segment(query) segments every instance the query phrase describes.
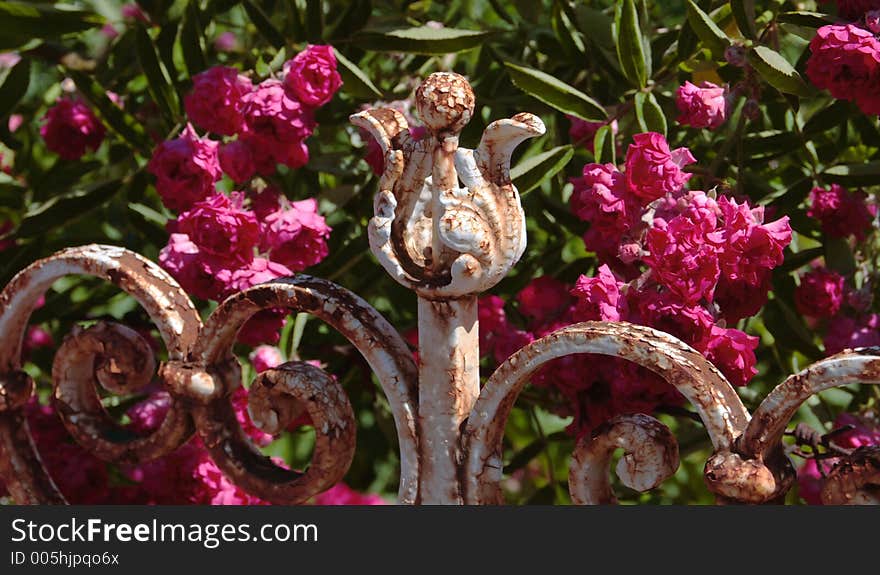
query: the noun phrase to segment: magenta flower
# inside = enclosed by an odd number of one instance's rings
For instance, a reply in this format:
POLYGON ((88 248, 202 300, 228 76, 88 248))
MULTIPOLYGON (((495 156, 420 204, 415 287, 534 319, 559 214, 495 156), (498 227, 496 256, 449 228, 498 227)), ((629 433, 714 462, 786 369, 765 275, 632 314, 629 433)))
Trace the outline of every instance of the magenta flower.
POLYGON ((589 321, 593 320, 610 321, 620 321, 625 314, 626 299, 620 296, 624 284, 617 279, 606 264, 599 267, 597 277, 580 276, 571 292, 578 299, 575 313, 577 321, 589 321))
POLYGON ((170 209, 179 211, 188 209, 196 202, 205 198, 214 192, 214 184, 222 177, 218 157, 218 142, 199 138, 190 124, 181 135, 177 138, 163 142, 156 148, 147 167, 150 172, 156 176, 156 188, 164 204, 170 209))
POLYGON ((748 335, 738 329, 727 329, 716 326, 712 326, 709 336, 703 341, 697 344, 698 349, 721 371, 733 386, 745 386, 757 372, 755 368, 756 358, 754 352, 758 345, 759 338, 748 335))
POLYGON ((281 209, 267 216, 263 221, 262 250, 268 251, 272 260, 283 264, 294 271, 300 271, 321 261, 330 252, 326 243, 331 230, 317 210, 317 201, 312 198, 293 202, 285 209, 281 209))
POLYGON ((657 133, 649 132, 633 135, 633 142, 628 149, 626 159, 626 183, 629 190, 641 199, 642 203, 646 204, 661 197, 665 194, 679 192, 692 175, 682 171, 683 167, 696 161, 687 148, 670 149, 664 135, 657 133))
POLYGON ((44 124, 40 127, 40 132, 49 150, 56 153, 65 160, 76 160, 83 156, 87 149, 95 150, 100 146, 104 139, 106 131, 103 125, 83 101, 62 98, 51 107, 43 118, 44 124))
POLYGON ((623 237, 639 225, 639 219, 641 210, 636 197, 627 191, 624 175, 611 163, 602 165, 598 164, 588 164, 584 166, 583 177, 571 180, 574 186, 570 202, 571 211, 580 219, 589 222, 590 226, 583 238, 586 248, 595 252, 605 259, 616 257, 623 237))
POLYGON ((197 245, 186 234, 172 233, 169 238, 169 242, 159 253, 159 264, 173 276, 185 291, 197 297, 205 299, 216 299, 224 290, 224 285, 218 278, 218 273, 224 272, 223 263, 200 251, 197 245))
POLYGON ((553 320, 572 305, 573 301, 569 287, 564 283, 549 276, 542 276, 531 281, 517 294, 516 298, 519 305, 519 312, 534 322, 543 323, 553 320))
POLYGON ((845 278, 839 274, 821 267, 802 275, 800 284, 795 291, 795 303, 798 310, 802 315, 819 318, 826 318, 834 316, 839 311, 844 299, 844 288, 845 278))
POLYGON ((258 173, 266 175, 273 173, 278 162, 295 168, 303 165, 308 158, 307 150, 304 151, 304 140, 312 134, 315 124, 310 110, 299 101, 289 96, 281 82, 272 79, 261 82, 245 99, 244 115, 246 129, 243 137, 251 148, 258 173))
POLYGON ((253 90, 252 82, 232 67, 214 66, 194 76, 192 91, 185 97, 184 102, 187 115, 198 126, 213 133, 231 136, 242 131, 244 123, 243 109, 244 105, 244 97, 253 90))
POLYGON ((268 345, 261 345, 252 351, 249 357, 256 373, 261 373, 269 369, 277 367, 283 363, 283 357, 280 350, 277 347, 268 345))
POLYGON ((829 25, 819 28, 816 35, 810 43, 811 55, 807 63, 807 75, 813 84, 822 89, 827 89, 836 99, 853 100, 865 114, 880 114, 880 43, 870 31, 853 24, 844 25, 829 25))
POLYGON ((217 193, 192 205, 189 210, 181 213, 177 221, 177 231, 186 234, 198 247, 201 252, 219 260, 247 263, 253 260, 254 252, 260 241, 260 226, 254 214, 235 205, 228 196, 217 193))
POLYGON ((677 91, 676 105, 681 113, 677 120, 680 124, 700 128, 716 128, 723 124, 727 116, 727 106, 726 89, 710 82, 702 81, 698 87, 687 80, 677 91))
POLYGON ((311 107, 318 107, 328 103, 341 86, 342 81, 337 69, 337 63, 332 46, 324 45, 309 45, 306 49, 284 64, 284 70, 285 76, 284 81, 287 88, 304 104, 311 107))
POLYGON ((231 178, 235 183, 240 184, 248 181, 256 174, 256 165, 250 148, 244 140, 238 140, 222 145, 219 149, 218 159, 223 172, 231 178))
POLYGON ((865 201, 866 197, 865 193, 860 190, 850 194, 841 186, 837 184, 832 184, 829 190, 819 187, 813 188, 810 194, 810 207, 807 214, 819 220, 824 233, 831 237, 841 238, 853 235, 861 242, 870 228, 876 212, 876 207, 867 205, 865 201))

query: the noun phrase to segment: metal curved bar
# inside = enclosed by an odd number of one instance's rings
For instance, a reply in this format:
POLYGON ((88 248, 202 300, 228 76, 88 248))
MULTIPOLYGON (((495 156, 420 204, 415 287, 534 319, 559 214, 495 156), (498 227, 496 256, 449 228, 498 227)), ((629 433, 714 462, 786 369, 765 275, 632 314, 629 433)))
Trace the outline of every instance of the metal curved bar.
MULTIPOLYGON (((364 300, 344 288, 328 281, 303 275, 265 283, 231 296, 218 307, 206 322, 189 362, 207 369, 183 374, 181 381, 187 388, 187 394, 196 399, 196 424, 218 465, 236 482, 240 469, 256 465, 251 471, 274 477, 279 481, 286 481, 291 476, 267 470, 258 464, 250 452, 256 450, 241 433, 231 409, 228 395, 242 382, 231 349, 239 329, 254 314, 262 309, 283 308, 311 314, 326 322, 349 340, 362 354, 376 375, 390 405, 396 423, 401 455, 401 473, 399 499, 400 503, 415 503, 418 499, 419 460, 418 455, 416 366, 409 348, 391 324, 364 300), (231 428, 239 431, 230 435, 231 428)), ((190 368, 183 364, 179 369, 185 372, 190 368)), ((319 435, 327 430, 315 429, 319 435)))
POLYGON ((278 431, 291 422, 295 406, 302 406, 309 413, 316 431, 316 441, 312 461, 305 473, 283 468, 260 453, 240 426, 230 402, 222 398, 196 408, 196 420, 203 442, 214 460, 228 478, 249 493, 276 504, 298 504, 331 487, 341 480, 351 464, 354 455, 356 426, 353 410, 341 385, 321 368, 297 362, 284 364, 259 374, 252 387, 256 396, 249 396, 249 411, 253 414, 255 423, 266 431, 273 429, 278 431))
POLYGON ((159 428, 146 437, 132 433, 112 419, 105 410, 95 385, 95 379, 108 391, 121 395, 130 395, 146 387, 152 381, 156 367, 155 357, 149 344, 134 330, 116 323, 100 322, 86 329, 78 328, 66 338, 57 352, 53 363, 52 376, 55 387, 54 406, 70 434, 83 446, 101 459, 123 463, 135 463, 157 458, 175 450, 186 442, 193 434, 195 429, 192 419, 183 403, 173 398, 168 411, 159 428))
POLYGON ((716 451, 729 451, 736 438, 748 424, 749 415, 735 391, 720 372, 698 352, 672 336, 653 329, 621 322, 587 322, 565 327, 529 344, 515 353, 496 369, 484 387, 468 420, 464 438, 465 456, 464 483, 465 501, 470 504, 501 502, 500 484, 502 467, 501 450, 505 424, 516 398, 534 373, 548 361, 571 354, 590 353, 623 358, 652 370, 678 389, 695 407, 705 426, 716 451))
POLYGON ((880 384, 880 348, 874 347, 842 352, 814 364, 796 374, 790 376, 766 397, 755 411, 752 420, 737 444, 737 451, 747 457, 763 457, 780 444, 786 427, 797 410, 812 395, 828 389, 854 383, 880 384))
POLYGON ((859 448, 836 464, 832 470, 823 481, 821 493, 821 499, 824 505, 880 505, 880 446, 866 446, 859 448))
POLYGON ((33 384, 21 368, 21 346, 30 316, 38 299, 57 279, 71 274, 90 275, 109 281, 136 299, 147 312, 159 330, 171 360, 183 360, 198 335, 201 322, 196 311, 188 297, 171 276, 154 263, 124 248, 94 244, 64 250, 32 264, 17 274, 0 294, 0 396, 5 398, 0 404, 0 472, 13 498, 20 503, 64 503, 63 497, 45 470, 32 440, 22 409, 31 396, 33 384))
POLYGON ((570 464, 569 489, 573 503, 582 505, 613 504, 617 502, 609 481, 611 459, 617 448, 624 448, 624 454, 616 466, 617 475, 625 486, 640 492, 655 488, 675 473, 679 464, 678 444, 668 427, 652 417, 642 414, 616 416, 605 423, 590 436, 586 436, 578 441, 570 464))

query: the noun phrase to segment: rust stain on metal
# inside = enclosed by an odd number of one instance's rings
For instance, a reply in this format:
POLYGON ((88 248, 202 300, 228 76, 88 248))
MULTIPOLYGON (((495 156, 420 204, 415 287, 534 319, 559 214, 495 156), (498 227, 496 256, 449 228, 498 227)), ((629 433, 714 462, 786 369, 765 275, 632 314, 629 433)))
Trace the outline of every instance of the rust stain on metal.
POLYGON ((880 446, 863 446, 840 460, 822 481, 821 496, 822 502, 827 505, 838 505, 865 504, 880 505, 880 446))

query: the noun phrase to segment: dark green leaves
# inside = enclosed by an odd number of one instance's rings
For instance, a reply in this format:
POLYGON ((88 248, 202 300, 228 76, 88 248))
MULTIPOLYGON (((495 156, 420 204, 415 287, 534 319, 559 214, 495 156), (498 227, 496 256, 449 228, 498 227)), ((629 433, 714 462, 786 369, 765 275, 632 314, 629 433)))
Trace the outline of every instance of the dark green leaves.
POLYGON ((640 28, 639 18, 635 0, 624 0, 618 4, 615 16, 616 43, 618 59, 622 70, 631 83, 637 87, 645 87, 650 74, 648 70, 648 62, 640 28))
POLYGON ((30 80, 30 61, 26 58, 22 58, 14 67, 10 69, 0 86, 0 119, 9 115, 27 91, 30 80))
POLYGON ((755 20, 755 0, 731 0, 730 6, 738 27, 743 36, 752 39, 757 38, 757 32, 755 20))
POLYGON ((453 53, 471 49, 482 45, 489 36, 490 32, 482 31, 465 30, 450 28, 434 28, 424 26, 383 32, 364 32, 356 36, 355 41, 358 46, 365 49, 382 52, 403 52, 428 55, 453 53))
POLYGON ((523 195, 535 188, 561 170, 568 164, 574 153, 573 148, 567 144, 525 159, 512 169, 510 174, 514 184, 523 195))
POLYGON ((145 155, 149 155, 152 145, 141 124, 132 116, 110 100, 107 96, 106 89, 93 80, 90 76, 76 70, 68 70, 67 74, 73 79, 77 87, 83 95, 98 112, 105 125, 131 146, 145 155))
POLYGON ((204 52, 204 46, 203 29, 197 0, 190 0, 186 8, 180 31, 180 45, 184 61, 190 76, 194 75, 204 70, 208 67, 204 52))
POLYGON ((589 121, 603 121, 606 117, 606 113, 600 104, 585 94, 553 76, 537 70, 505 62, 506 67, 514 84, 525 92, 556 109, 570 115, 589 121))
POLYGON ((70 9, 63 9, 47 4, 36 4, 12 2, 0 2, 0 51, 18 47, 34 39, 57 39, 67 34, 84 31, 102 25, 105 20, 93 12, 70 9))
POLYGON ((840 20, 831 15, 807 11, 793 11, 779 14, 776 18, 777 22, 791 24, 804 27, 817 28, 827 25, 836 23, 840 20))
POLYGON ((359 69, 358 66, 346 58, 339 50, 334 48, 334 52, 338 63, 340 65, 338 70, 343 81, 343 91, 356 97, 366 99, 381 99, 383 96, 381 92, 373 83, 366 74, 359 69))
POLYGON ((748 53, 748 61, 769 84, 781 92, 801 96, 807 96, 811 94, 811 90, 791 64, 782 56, 773 50, 764 46, 757 46, 748 53))
POLYGON ((616 146, 614 138, 614 133, 611 125, 604 125, 598 129, 594 137, 594 158, 596 163, 609 163, 616 164, 616 146))
POLYGON ((829 181, 837 183, 852 185, 876 185, 880 179, 880 161, 876 161, 860 164, 839 165, 828 169, 823 173, 823 177, 829 181))
POLYGON ((693 0, 687 0, 688 4, 687 18, 691 27, 702 42, 712 53, 716 59, 722 59, 726 48, 731 44, 730 40, 727 36, 715 23, 708 14, 703 11, 693 0))
POLYGON ((251 0, 243 0, 242 5, 251 21, 264 38, 277 49, 282 48, 286 43, 285 37, 271 21, 257 4, 251 0))
POLYGON ((107 202, 121 187, 121 183, 118 179, 107 182, 89 185, 80 190, 54 196, 47 201, 39 205, 31 207, 24 217, 17 231, 17 236, 21 238, 27 238, 41 235, 70 221, 107 202))
POLYGON ((635 95, 635 108, 637 121, 640 128, 643 132, 657 132, 666 135, 667 127, 667 123, 665 115, 663 111, 652 92, 648 93, 640 92, 635 95))
POLYGON ((139 25, 136 30, 136 45, 137 53, 142 69, 148 80, 148 89, 153 99, 164 117, 169 124, 174 124, 179 111, 179 105, 176 94, 167 71, 160 61, 152 40, 145 26, 139 25))

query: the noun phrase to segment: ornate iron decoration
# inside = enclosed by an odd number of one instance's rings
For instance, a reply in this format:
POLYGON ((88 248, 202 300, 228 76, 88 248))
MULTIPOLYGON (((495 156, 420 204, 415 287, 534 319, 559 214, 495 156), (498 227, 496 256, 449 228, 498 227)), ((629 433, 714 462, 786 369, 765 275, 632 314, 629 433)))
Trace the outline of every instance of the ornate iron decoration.
MULTIPOLYGON (((241 383, 241 368, 231 351, 238 329, 260 309, 283 308, 314 315, 340 332, 361 352, 378 379, 394 415, 400 447, 401 472, 398 499, 403 504, 502 504, 502 440, 509 411, 532 375, 546 362, 569 354, 588 353, 623 358, 653 370, 681 392, 697 410, 715 450, 705 467, 705 482, 720 502, 762 503, 780 501, 796 477, 780 440, 797 407, 818 391, 852 383, 880 383, 880 348, 851 350, 823 360, 788 378, 765 398, 752 417, 723 375, 698 352, 666 333, 626 323, 587 322, 560 329, 516 351, 480 388, 477 296, 499 282, 523 254, 526 237, 524 212, 509 173, 511 154, 519 143, 546 131, 540 119, 526 112, 489 124, 476 150, 460 148, 458 135, 474 114, 474 95, 466 79, 450 72, 431 75, 417 90, 417 105, 430 136, 415 142, 402 115, 392 109, 374 109, 352 116, 352 122, 368 131, 381 145, 386 162, 368 231, 371 249, 392 278, 418 293, 419 365, 398 333, 371 305, 339 285, 304 275, 272 281, 230 296, 202 323, 192 303, 173 278, 149 260, 119 247, 91 245, 63 250, 24 269, 0 292, 0 473, 15 501, 22 503, 66 503, 44 467, 28 429, 24 407, 34 392, 34 383, 21 367, 21 344, 34 304, 55 280, 69 274, 87 274, 113 283, 136 299, 158 328, 169 356, 158 368, 151 348, 138 333, 122 325, 104 322, 72 332, 57 351, 52 370, 55 407, 75 440, 104 461, 141 462, 172 452, 198 433, 218 466, 237 485, 268 502, 302 503, 342 479, 355 453, 355 419, 344 390, 332 377, 310 364, 290 362, 260 374, 250 388, 249 411, 256 425, 268 433, 279 433, 305 409, 310 414, 317 434, 312 462, 304 473, 281 468, 259 452, 237 423, 230 396, 241 383), (174 400, 162 425, 148 437, 129 435, 103 409, 97 388, 128 395, 147 385, 158 376, 174 400)), ((668 427, 648 415, 617 416, 577 444, 571 462, 569 482, 573 502, 584 504, 615 502, 609 480, 611 456, 618 447, 625 451, 615 470, 624 484, 640 492, 657 486, 678 468, 678 446, 668 427)), ((825 479, 822 496, 826 503, 880 503, 880 448, 862 448, 845 457, 825 479)))

